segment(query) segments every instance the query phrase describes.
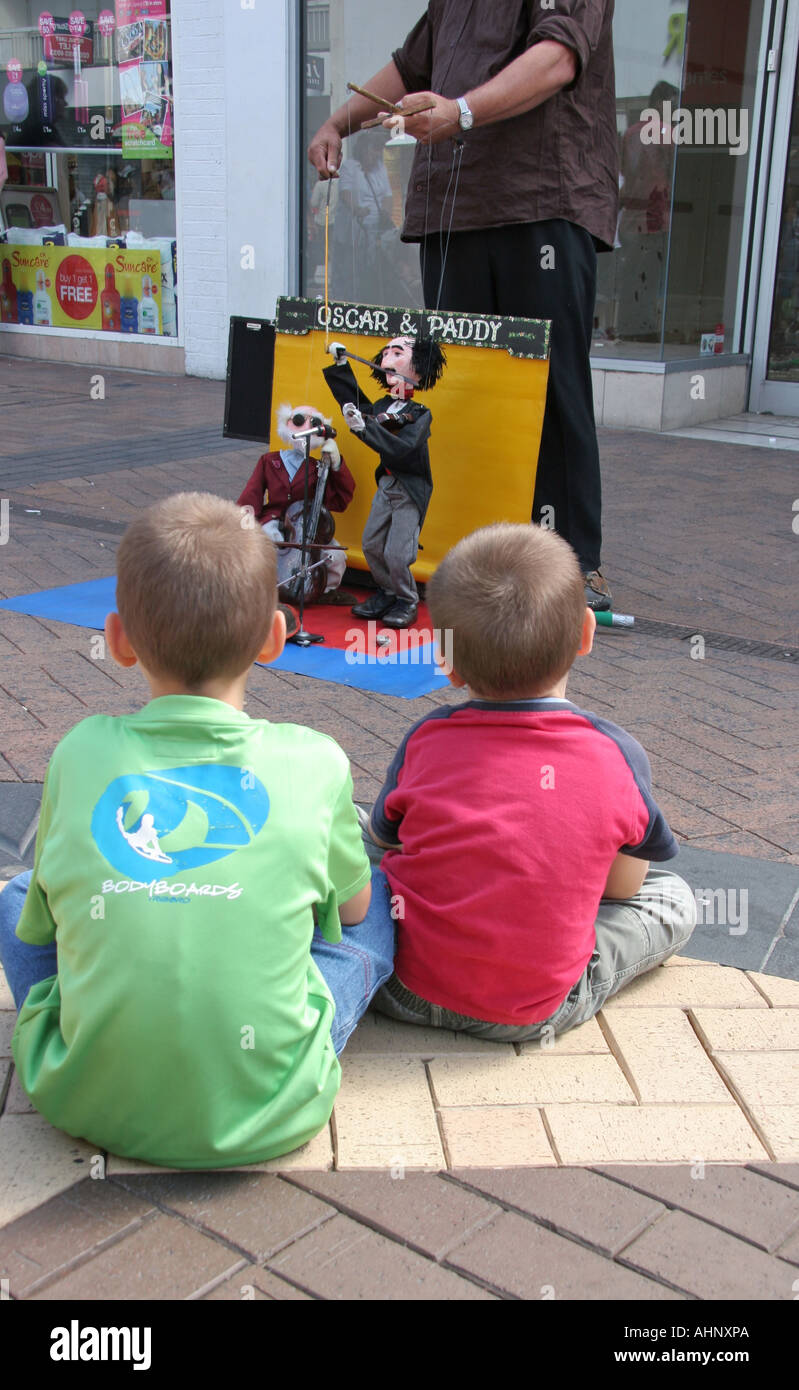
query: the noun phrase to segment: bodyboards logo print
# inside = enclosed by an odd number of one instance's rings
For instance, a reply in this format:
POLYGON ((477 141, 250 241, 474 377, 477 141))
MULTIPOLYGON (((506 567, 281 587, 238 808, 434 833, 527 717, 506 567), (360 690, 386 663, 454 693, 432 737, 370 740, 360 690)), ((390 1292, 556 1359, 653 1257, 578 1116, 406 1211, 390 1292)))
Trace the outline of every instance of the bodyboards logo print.
POLYGON ((218 765, 201 765, 122 775, 110 783, 94 808, 90 831, 99 850, 110 865, 130 879, 139 879, 146 864, 168 865, 168 878, 212 863, 251 843, 265 824, 269 811, 269 798, 264 785, 251 773, 245 778, 241 767, 218 765))

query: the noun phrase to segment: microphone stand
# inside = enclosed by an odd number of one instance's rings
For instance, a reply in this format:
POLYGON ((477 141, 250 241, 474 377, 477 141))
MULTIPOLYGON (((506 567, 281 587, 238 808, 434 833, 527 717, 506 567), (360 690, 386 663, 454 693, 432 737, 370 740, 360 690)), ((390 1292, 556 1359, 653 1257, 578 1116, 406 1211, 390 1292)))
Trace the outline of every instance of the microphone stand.
POLYGON ((301 564, 300 570, 301 584, 299 602, 299 630, 286 640, 301 647, 323 642, 323 634, 315 634, 307 632, 304 627, 305 591, 307 571, 306 564, 308 549, 307 532, 309 493, 309 470, 312 432, 305 434, 304 493, 303 498, 301 564))

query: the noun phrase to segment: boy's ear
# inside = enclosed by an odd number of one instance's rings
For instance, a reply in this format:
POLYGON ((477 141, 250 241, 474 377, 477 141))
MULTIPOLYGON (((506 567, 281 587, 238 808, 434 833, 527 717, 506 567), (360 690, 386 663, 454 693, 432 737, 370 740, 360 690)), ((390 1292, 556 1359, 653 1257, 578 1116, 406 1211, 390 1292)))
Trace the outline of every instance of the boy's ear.
POLYGON ((270 629, 262 647, 255 660, 262 663, 267 664, 277 659, 283 652, 286 639, 286 618, 278 606, 275 611, 270 629))
POLYGON ((578 656, 589 654, 592 649, 594 637, 596 629, 596 618, 592 609, 586 607, 581 636, 581 644, 576 654, 578 656))
POLYGON ((134 666, 137 662, 138 658, 130 643, 118 613, 112 612, 107 615, 104 626, 104 632, 109 651, 114 661, 122 667, 128 668, 134 666))
POLYGON ((465 687, 467 683, 448 663, 444 657, 439 653, 436 658, 436 664, 438 665, 450 684, 457 689, 465 687))

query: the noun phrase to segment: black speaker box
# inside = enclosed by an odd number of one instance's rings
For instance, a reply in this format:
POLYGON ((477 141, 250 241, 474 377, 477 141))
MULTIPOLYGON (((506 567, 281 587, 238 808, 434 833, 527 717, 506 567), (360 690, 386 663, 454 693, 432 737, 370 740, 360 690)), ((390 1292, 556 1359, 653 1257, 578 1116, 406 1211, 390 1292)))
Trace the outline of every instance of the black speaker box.
POLYGON ((276 325, 268 320, 232 317, 230 323, 227 369, 225 409, 223 432, 225 436, 269 444, 276 325))

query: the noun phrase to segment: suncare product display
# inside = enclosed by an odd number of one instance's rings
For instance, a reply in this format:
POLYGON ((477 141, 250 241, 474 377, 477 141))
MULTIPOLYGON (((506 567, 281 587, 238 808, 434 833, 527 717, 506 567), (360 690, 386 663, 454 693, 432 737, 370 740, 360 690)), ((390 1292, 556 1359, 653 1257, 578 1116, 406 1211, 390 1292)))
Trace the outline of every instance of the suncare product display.
POLYGON ((121 331, 121 299, 115 284, 115 273, 113 267, 109 263, 105 270, 105 287, 101 295, 102 326, 104 330, 117 332, 121 331))
POLYGON ((27 118, 29 111, 29 102, 26 88, 21 81, 9 81, 3 93, 3 109, 7 120, 15 124, 19 124, 27 118))
POLYGON ((122 333, 136 334, 139 330, 139 321, 138 317, 139 303, 135 297, 121 297, 120 304, 120 325, 122 333))
POLYGON ((158 312, 156 304, 152 296, 152 279, 145 274, 142 278, 142 299, 139 305, 138 316, 138 328, 140 333, 152 335, 158 333, 158 312))
POLYGON ((32 291, 28 291, 18 290, 17 295, 18 320, 21 325, 33 326, 33 302, 34 296, 32 291))
POLYGON ((36 270, 36 288, 33 298, 33 324, 40 326, 52 326, 52 310, 51 301, 46 289, 46 278, 43 270, 36 270))

